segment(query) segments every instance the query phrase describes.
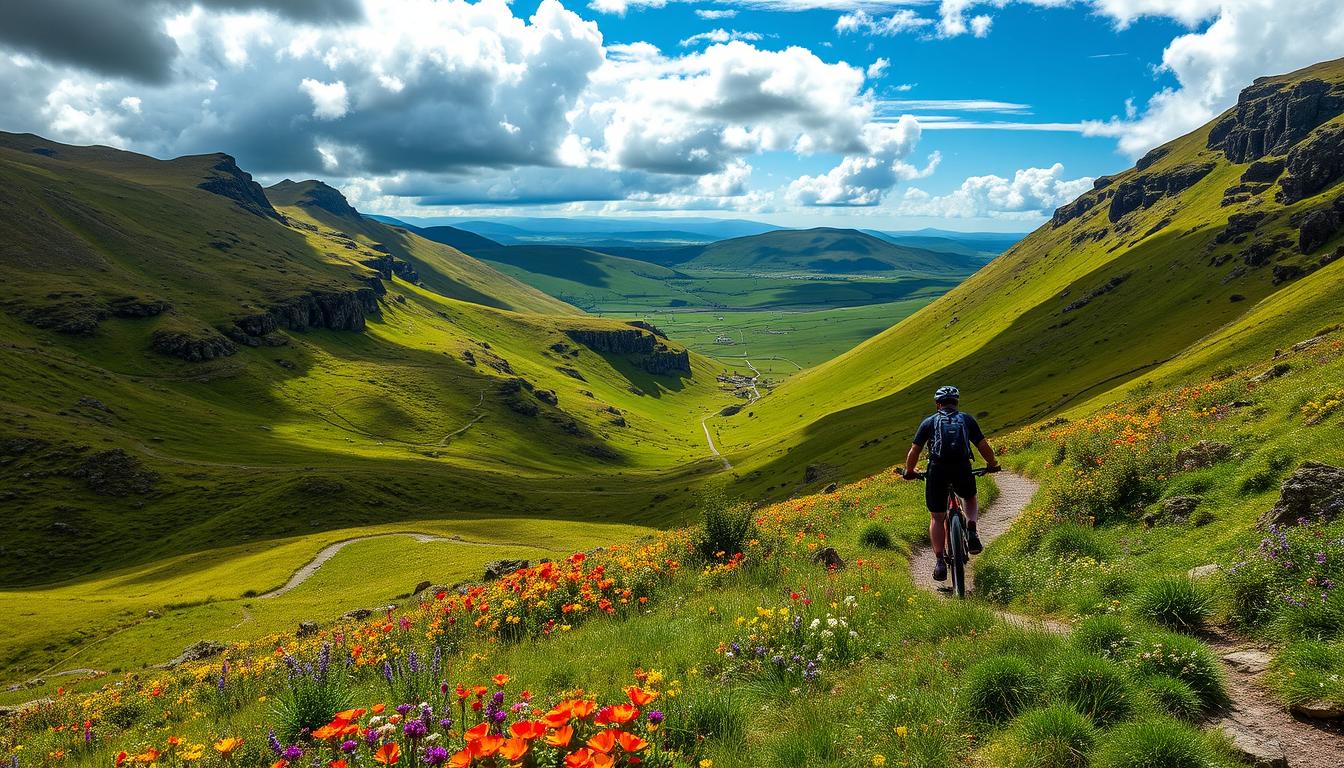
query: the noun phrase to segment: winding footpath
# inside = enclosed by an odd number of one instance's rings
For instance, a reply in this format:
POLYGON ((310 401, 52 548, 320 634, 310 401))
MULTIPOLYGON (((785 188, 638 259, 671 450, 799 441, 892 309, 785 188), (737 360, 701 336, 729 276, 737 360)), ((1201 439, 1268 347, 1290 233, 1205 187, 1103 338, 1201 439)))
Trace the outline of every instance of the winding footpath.
MULTIPOLYGON (((1339 723, 1299 719, 1283 708, 1257 678, 1265 671, 1270 655, 1250 641, 1218 634, 1207 634, 1199 638, 1210 645, 1223 662, 1230 704, 1213 725, 1221 730, 1252 765, 1274 768, 1341 768, 1344 764, 1344 730, 1339 723)), ((1031 501, 1039 487, 1035 481, 1014 473, 1005 472, 994 476, 1001 493, 994 503, 980 513, 976 527, 986 547, 1005 532, 1031 501)), ((918 587, 931 591, 945 591, 943 584, 932 579, 932 550, 926 546, 911 555, 910 574, 918 587)), ((1071 629, 1067 623, 1003 611, 995 611, 1000 619, 1014 626, 1067 635, 1071 629)), ((970 583, 974 585, 973 571, 970 583)))
MULTIPOLYGON (((725 470, 730 470, 734 467, 729 460, 719 451, 712 438, 708 425, 709 419, 713 418, 720 413, 716 410, 702 418, 701 425, 711 454, 720 460, 725 470)), ((750 380, 751 395, 744 407, 750 406, 761 398, 757 383, 761 375, 760 371, 744 356, 743 359, 746 364, 755 374, 750 380)))

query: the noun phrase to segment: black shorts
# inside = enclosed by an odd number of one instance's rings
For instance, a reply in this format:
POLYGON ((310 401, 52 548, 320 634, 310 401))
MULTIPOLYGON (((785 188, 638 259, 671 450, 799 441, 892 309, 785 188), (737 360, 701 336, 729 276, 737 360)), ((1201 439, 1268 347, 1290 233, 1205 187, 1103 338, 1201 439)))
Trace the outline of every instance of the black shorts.
POLYGON ((954 492, 963 499, 975 498, 977 494, 975 477, 972 473, 972 466, 969 462, 962 464, 944 464, 930 463, 926 473, 926 505, 931 513, 947 512, 949 492, 954 492))

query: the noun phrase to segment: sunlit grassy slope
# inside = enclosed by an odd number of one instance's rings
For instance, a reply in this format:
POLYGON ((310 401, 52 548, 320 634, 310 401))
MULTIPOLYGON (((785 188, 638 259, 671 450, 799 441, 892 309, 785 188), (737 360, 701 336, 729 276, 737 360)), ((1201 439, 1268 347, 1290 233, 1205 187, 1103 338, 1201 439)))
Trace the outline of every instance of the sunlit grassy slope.
MULTIPOLYGON (((1341 263, 1320 266, 1321 255, 1334 252, 1336 237, 1304 256, 1297 248, 1297 228, 1306 212, 1329 208, 1341 189, 1337 178, 1318 193, 1288 205, 1277 200, 1278 185, 1224 206, 1225 190, 1239 185, 1248 163, 1232 163, 1220 148, 1208 148, 1211 124, 1154 151, 1144 166, 1099 182, 1091 209, 1056 226, 1050 222, 931 306, 831 362, 793 378, 755 408, 755 417, 720 420, 718 434, 752 487, 790 489, 802 478, 783 477, 809 463, 830 465, 849 476, 900 460, 919 415, 931 408, 931 393, 938 384, 953 383, 963 390, 963 406, 996 431, 1098 397, 1127 383, 1218 364, 1226 354, 1239 359, 1305 338, 1340 311, 1341 263), (1185 167, 1207 164, 1212 168, 1193 185, 1109 220, 1113 191, 1138 178, 1164 178, 1185 167), (1259 226, 1240 241, 1217 242, 1231 215, 1265 212, 1259 226), (1251 247, 1280 237, 1286 240, 1260 266, 1250 266, 1243 254, 1251 247), (1316 270, 1305 277, 1275 278, 1275 268, 1316 270)), ((1344 83, 1344 62, 1331 62, 1272 80, 1287 87, 1307 79, 1344 83)), ((1335 115, 1311 136, 1344 126, 1344 117, 1335 115)))
POLYGON ((249 189, 223 155, 160 161, 103 148, 66 147, 27 136, 5 135, 0 143, 0 193, 8 213, 0 223, 1 313, 0 318, 0 475, 10 530, 0 547, 0 582, 37 585, 215 548, 230 542, 314 533, 409 519, 531 518, 667 522, 680 514, 691 479, 718 466, 707 454, 697 420, 727 401, 714 385, 710 363, 692 354, 691 373, 652 375, 627 355, 594 352, 566 335, 569 331, 629 329, 620 322, 591 318, 456 251, 311 200, 311 183, 276 191, 278 213, 249 189), (370 261, 389 256, 414 268, 417 283, 392 275, 364 330, 279 331, 266 342, 200 363, 153 351, 154 333, 164 330, 221 341, 233 322, 311 292, 341 296, 371 284, 370 261), (148 317, 119 317, 112 308, 127 298, 163 310, 148 317), (197 187, 222 173, 243 201, 197 187), (132 484, 157 475, 147 488, 99 488, 103 475, 132 484), (130 458, 102 465, 90 458, 116 448, 130 458))

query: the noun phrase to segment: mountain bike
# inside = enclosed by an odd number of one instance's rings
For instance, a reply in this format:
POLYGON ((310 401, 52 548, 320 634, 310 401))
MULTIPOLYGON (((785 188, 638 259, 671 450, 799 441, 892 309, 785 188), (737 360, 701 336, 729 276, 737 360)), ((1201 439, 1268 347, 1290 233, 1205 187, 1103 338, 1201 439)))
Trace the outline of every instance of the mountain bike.
MULTIPOLYGON (((958 598, 964 598, 966 589, 965 578, 965 566, 969 559, 967 535, 967 522, 963 512, 960 498, 950 491, 948 502, 948 518, 945 526, 946 536, 944 551, 949 567, 949 574, 952 582, 949 590, 955 593, 958 598)), ((979 477, 999 471, 1000 468, 985 467, 972 469, 972 476, 979 477)), ((919 480, 926 480, 926 472, 916 471, 915 478, 919 480)), ((899 475, 906 476, 904 468, 898 468, 899 475)))

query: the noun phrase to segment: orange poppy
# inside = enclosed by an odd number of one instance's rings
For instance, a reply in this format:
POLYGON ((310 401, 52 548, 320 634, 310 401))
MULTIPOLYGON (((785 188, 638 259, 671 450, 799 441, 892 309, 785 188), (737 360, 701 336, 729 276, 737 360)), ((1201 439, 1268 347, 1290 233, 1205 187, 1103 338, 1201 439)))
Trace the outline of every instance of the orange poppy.
POLYGON ((269 768, 288 768, 288 762, 283 759, 277 759, 269 768))
POLYGON ((366 713, 365 709, 359 708, 361 709, 350 709, 337 713, 334 720, 342 720, 347 722, 347 723, 358 719, 366 713))
POLYGON ((594 753, 590 750, 586 748, 581 748, 566 756, 564 762, 565 768, 593 768, 594 763, 593 758, 594 753))
POLYGON ((381 714, 385 711, 386 705, 382 703, 380 703, 373 706, 370 711, 374 714, 381 714))
POLYGON ((520 721, 513 724, 510 728, 510 733, 515 737, 521 738, 530 741, 540 738, 545 734, 546 727, 541 721, 520 721))
POLYGON ((490 757, 497 753, 504 743, 504 737, 493 734, 486 734, 480 738, 469 742, 468 747, 474 757, 490 757))
POLYGON ((472 761, 472 755, 468 749, 463 749, 453 755, 449 760, 447 764, 448 768, 469 768, 472 761))
POLYGON ((656 699, 660 695, 656 692, 646 691, 637 686, 629 686, 625 691, 632 704, 638 707, 642 707, 647 705, 656 699))
POLYGON ((399 762, 401 754, 400 746, 394 742, 390 742, 381 746, 374 755, 374 761, 383 765, 393 765, 399 762))
POLYGON ((622 750, 628 753, 633 753, 641 751, 648 747, 649 743, 637 735, 625 732, 619 732, 616 738, 622 750))
POLYGON ((128 753, 124 751, 120 751, 117 755, 115 759, 115 766, 121 766, 129 757, 128 753))
POLYGON ((561 748, 568 746, 574 734, 574 729, 569 726, 564 726, 553 731, 546 739, 546 743, 551 746, 561 748))
POLYGON ((569 709, 572 716, 580 720, 588 718, 596 708, 596 702, 590 700, 576 699, 567 703, 569 709))
POLYGON ((542 721, 546 727, 554 729, 563 727, 568 724, 571 719, 571 713, 569 709, 561 707, 557 707, 549 711, 542 717, 542 721))
POLYGON ((486 735, 489 727, 487 723, 483 722, 467 730, 464 734, 464 738, 469 742, 479 739, 486 735))
POLYGON ((615 764, 615 757, 611 755, 597 753, 592 755, 592 768, 613 768, 615 764))
POLYGON ((529 750, 528 742, 525 738, 515 737, 505 741, 499 750, 499 755, 511 762, 520 760, 529 750))
POLYGON ((640 711, 636 706, 625 704, 620 704, 603 708, 594 722, 601 724, 623 724, 631 722, 639 716, 640 711))
POLYGON ((608 753, 613 749, 616 739, 616 730, 612 729, 608 729, 600 732, 587 741, 587 746, 597 752, 604 753, 608 753))
POLYGON ((347 768, 348 765, 346 760, 342 759, 332 760, 328 765, 328 768, 347 768))
POLYGON ((219 740, 212 746, 217 752, 227 759, 243 745, 243 739, 235 737, 230 737, 219 740))
POLYGON ((505 687, 510 680, 510 676, 503 674, 497 674, 492 678, 495 685, 501 688, 505 687))

